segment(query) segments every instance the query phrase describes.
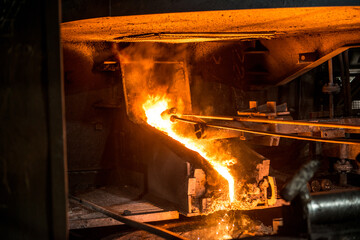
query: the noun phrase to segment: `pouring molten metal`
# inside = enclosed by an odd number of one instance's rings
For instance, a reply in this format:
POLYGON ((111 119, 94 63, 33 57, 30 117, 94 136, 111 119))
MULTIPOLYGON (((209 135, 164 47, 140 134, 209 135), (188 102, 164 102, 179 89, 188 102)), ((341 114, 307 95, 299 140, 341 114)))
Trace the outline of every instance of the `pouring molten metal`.
POLYGON ((235 199, 234 183, 234 179, 229 170, 227 166, 234 164, 237 161, 233 159, 224 159, 224 157, 229 157, 223 154, 219 161, 219 152, 213 149, 207 144, 205 144, 194 137, 189 137, 183 136, 178 133, 177 124, 168 119, 162 117, 163 112, 169 109, 169 104, 170 100, 165 97, 155 96, 150 96, 147 100, 142 106, 146 116, 146 120, 148 124, 167 134, 169 136, 178 141, 184 145, 188 148, 198 153, 212 165, 215 170, 227 180, 229 189, 228 188, 230 202, 233 202, 235 199))

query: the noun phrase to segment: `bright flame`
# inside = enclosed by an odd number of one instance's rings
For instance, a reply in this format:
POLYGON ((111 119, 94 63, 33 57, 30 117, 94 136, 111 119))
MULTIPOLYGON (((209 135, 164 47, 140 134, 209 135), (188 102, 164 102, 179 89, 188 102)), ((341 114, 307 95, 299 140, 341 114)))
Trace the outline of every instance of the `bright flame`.
MULTIPOLYGON (((164 132, 169 136, 178 141, 190 149, 197 152, 211 164, 217 172, 221 175, 228 181, 230 202, 234 202, 234 179, 230 173, 228 168, 222 164, 217 161, 216 156, 212 156, 201 143, 195 138, 188 138, 180 136, 174 131, 174 123, 169 120, 165 120, 161 117, 161 113, 169 108, 168 104, 169 100, 164 97, 155 96, 157 97, 150 97, 143 105, 148 124, 164 132)), ((226 165, 235 160, 231 159, 226 161, 226 165)))

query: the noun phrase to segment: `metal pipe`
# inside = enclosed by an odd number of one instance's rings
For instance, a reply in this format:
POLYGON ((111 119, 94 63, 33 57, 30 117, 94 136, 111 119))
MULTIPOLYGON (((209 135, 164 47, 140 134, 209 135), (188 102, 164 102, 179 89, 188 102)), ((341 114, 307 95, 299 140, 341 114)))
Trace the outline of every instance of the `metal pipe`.
MULTIPOLYGON (((329 77, 329 81, 328 85, 331 86, 333 85, 333 70, 332 59, 331 57, 328 61, 328 69, 329 77)), ((333 94, 331 93, 329 93, 329 118, 333 118, 334 116, 334 111, 333 94)))
POLYGON ((286 134, 270 132, 266 131, 254 130, 246 128, 227 126, 216 124, 205 123, 197 121, 181 118, 178 117, 174 115, 172 115, 170 119, 173 121, 177 121, 184 122, 192 124, 205 124, 205 126, 210 127, 231 130, 243 132, 270 136, 275 136, 293 139, 310 141, 321 142, 329 143, 344 144, 360 144, 360 141, 354 141, 343 139, 345 140, 328 139, 324 139, 319 137, 315 137, 299 136, 291 134, 286 134))
POLYGON ((208 116, 200 115, 188 114, 184 114, 181 116, 188 117, 194 117, 204 119, 222 120, 232 121, 235 120, 236 116, 232 117, 233 116, 208 116))
POLYGON ((350 116, 352 111, 352 105, 351 103, 352 99, 351 92, 351 88, 349 72, 349 63, 348 50, 345 50, 343 54, 344 58, 345 72, 345 76, 343 84, 344 90, 344 104, 345 112, 346 116, 350 116))
POLYGON ((329 85, 332 85, 333 83, 333 68, 332 59, 331 57, 328 61, 328 65, 329 81, 329 85))
POLYGON ((309 122, 305 121, 285 120, 265 119, 248 118, 233 116, 207 116, 197 115, 185 114, 181 116, 190 117, 194 117, 203 119, 222 120, 234 121, 234 120, 242 122, 246 122, 265 123, 280 124, 293 125, 310 126, 323 127, 336 128, 349 129, 356 130, 360 130, 360 125, 347 125, 332 123, 309 122))
POLYGON ((213 128, 209 128, 205 126, 201 125, 195 125, 195 132, 198 139, 216 139, 233 138, 240 137, 244 134, 242 133, 237 131, 227 130, 222 130, 213 128))
POLYGON ((334 116, 334 106, 333 99, 333 95, 331 92, 329 95, 329 118, 333 118, 334 116))
POLYGON ((357 221, 359 217, 360 211, 360 193, 359 189, 354 191, 341 191, 332 193, 322 193, 312 195, 312 199, 307 205, 308 214, 309 220, 313 223, 329 223, 334 222, 353 221, 357 221))
POLYGON ((72 199, 86 207, 98 212, 99 212, 109 217, 124 223, 129 226, 149 232, 164 238, 166 239, 170 239, 187 240, 187 238, 170 231, 154 226, 127 218, 120 215, 115 212, 111 211, 91 202, 83 199, 78 198, 74 196, 70 196, 68 197, 72 199))
MULTIPOLYGON (((342 91, 344 98, 343 97, 344 103, 344 111, 343 116, 349 116, 349 113, 346 98, 347 100, 346 86, 345 73, 343 57, 343 53, 339 54, 338 56, 340 68, 341 77, 342 85, 342 91)), ((351 105, 350 106, 351 108, 351 105)))

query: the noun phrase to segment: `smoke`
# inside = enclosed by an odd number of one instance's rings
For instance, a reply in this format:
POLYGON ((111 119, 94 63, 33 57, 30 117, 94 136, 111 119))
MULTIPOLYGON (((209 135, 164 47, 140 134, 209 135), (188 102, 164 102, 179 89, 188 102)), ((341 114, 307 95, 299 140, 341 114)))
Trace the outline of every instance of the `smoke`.
POLYGON ((123 81, 125 97, 128 115, 133 122, 141 122, 145 117, 141 108, 142 105, 149 96, 155 96, 166 97, 170 99, 170 104, 177 107, 179 111, 191 111, 191 101, 189 83, 187 72, 187 49, 185 45, 167 45, 156 43, 134 43, 124 49, 118 50, 116 43, 113 48, 117 53, 117 57, 121 65, 123 77, 123 81))
POLYGON ((65 43, 63 49, 64 62, 65 82, 65 91, 67 95, 71 94, 75 94, 81 92, 85 92, 93 90, 97 90, 109 87, 109 84, 104 80, 104 76, 98 72, 94 71, 94 66, 101 62, 105 59, 110 58, 113 54, 107 43, 65 43))
MULTIPOLYGON (((143 107, 144 103, 150 100, 152 106, 156 104, 156 101, 166 99, 168 109, 174 107, 178 108, 178 113, 191 113, 191 99, 190 86, 187 67, 187 63, 189 60, 189 51, 185 45, 167 45, 156 43, 134 43, 123 49, 119 49, 115 43, 113 49, 121 65, 127 114, 131 120, 137 123, 144 123, 147 119, 143 107)), ((212 165, 229 183, 229 191, 224 188, 212 191, 208 190, 205 197, 213 200, 209 207, 208 212, 209 213, 221 210, 240 209, 250 209, 255 207, 259 201, 260 189, 254 184, 246 184, 247 175, 239 161, 238 157, 249 158, 243 154, 235 154, 231 149, 239 147, 239 145, 233 146, 227 141, 205 141, 196 139, 193 126, 186 123, 176 123, 176 127, 168 129, 173 133, 167 134, 175 139, 182 139, 183 141, 178 140, 190 149, 196 151, 212 165), (232 202, 234 193, 236 201, 232 202), (236 177, 234 192, 234 176, 236 177)), ((212 105, 204 110, 207 113, 213 112, 212 105)), ((156 125, 162 121, 155 118, 152 126, 156 125)), ((159 112, 157 117, 160 117, 161 112, 159 112)), ((162 129, 160 125, 156 128, 162 129)))

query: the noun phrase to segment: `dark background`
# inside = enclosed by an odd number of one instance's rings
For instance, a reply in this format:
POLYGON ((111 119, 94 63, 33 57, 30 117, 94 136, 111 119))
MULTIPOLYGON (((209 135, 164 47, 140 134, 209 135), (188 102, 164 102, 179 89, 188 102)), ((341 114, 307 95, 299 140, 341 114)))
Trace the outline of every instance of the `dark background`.
POLYGON ((111 16, 118 16, 162 13, 177 12, 200 11, 223 10, 243 9, 268 8, 297 7, 333 6, 355 6, 360 5, 360 1, 352 0, 300 0, 228 0, 199 0, 195 1, 191 0, 135 0, 106 0, 102 1, 94 0, 62 0, 62 14, 64 22, 89 18, 111 16))

